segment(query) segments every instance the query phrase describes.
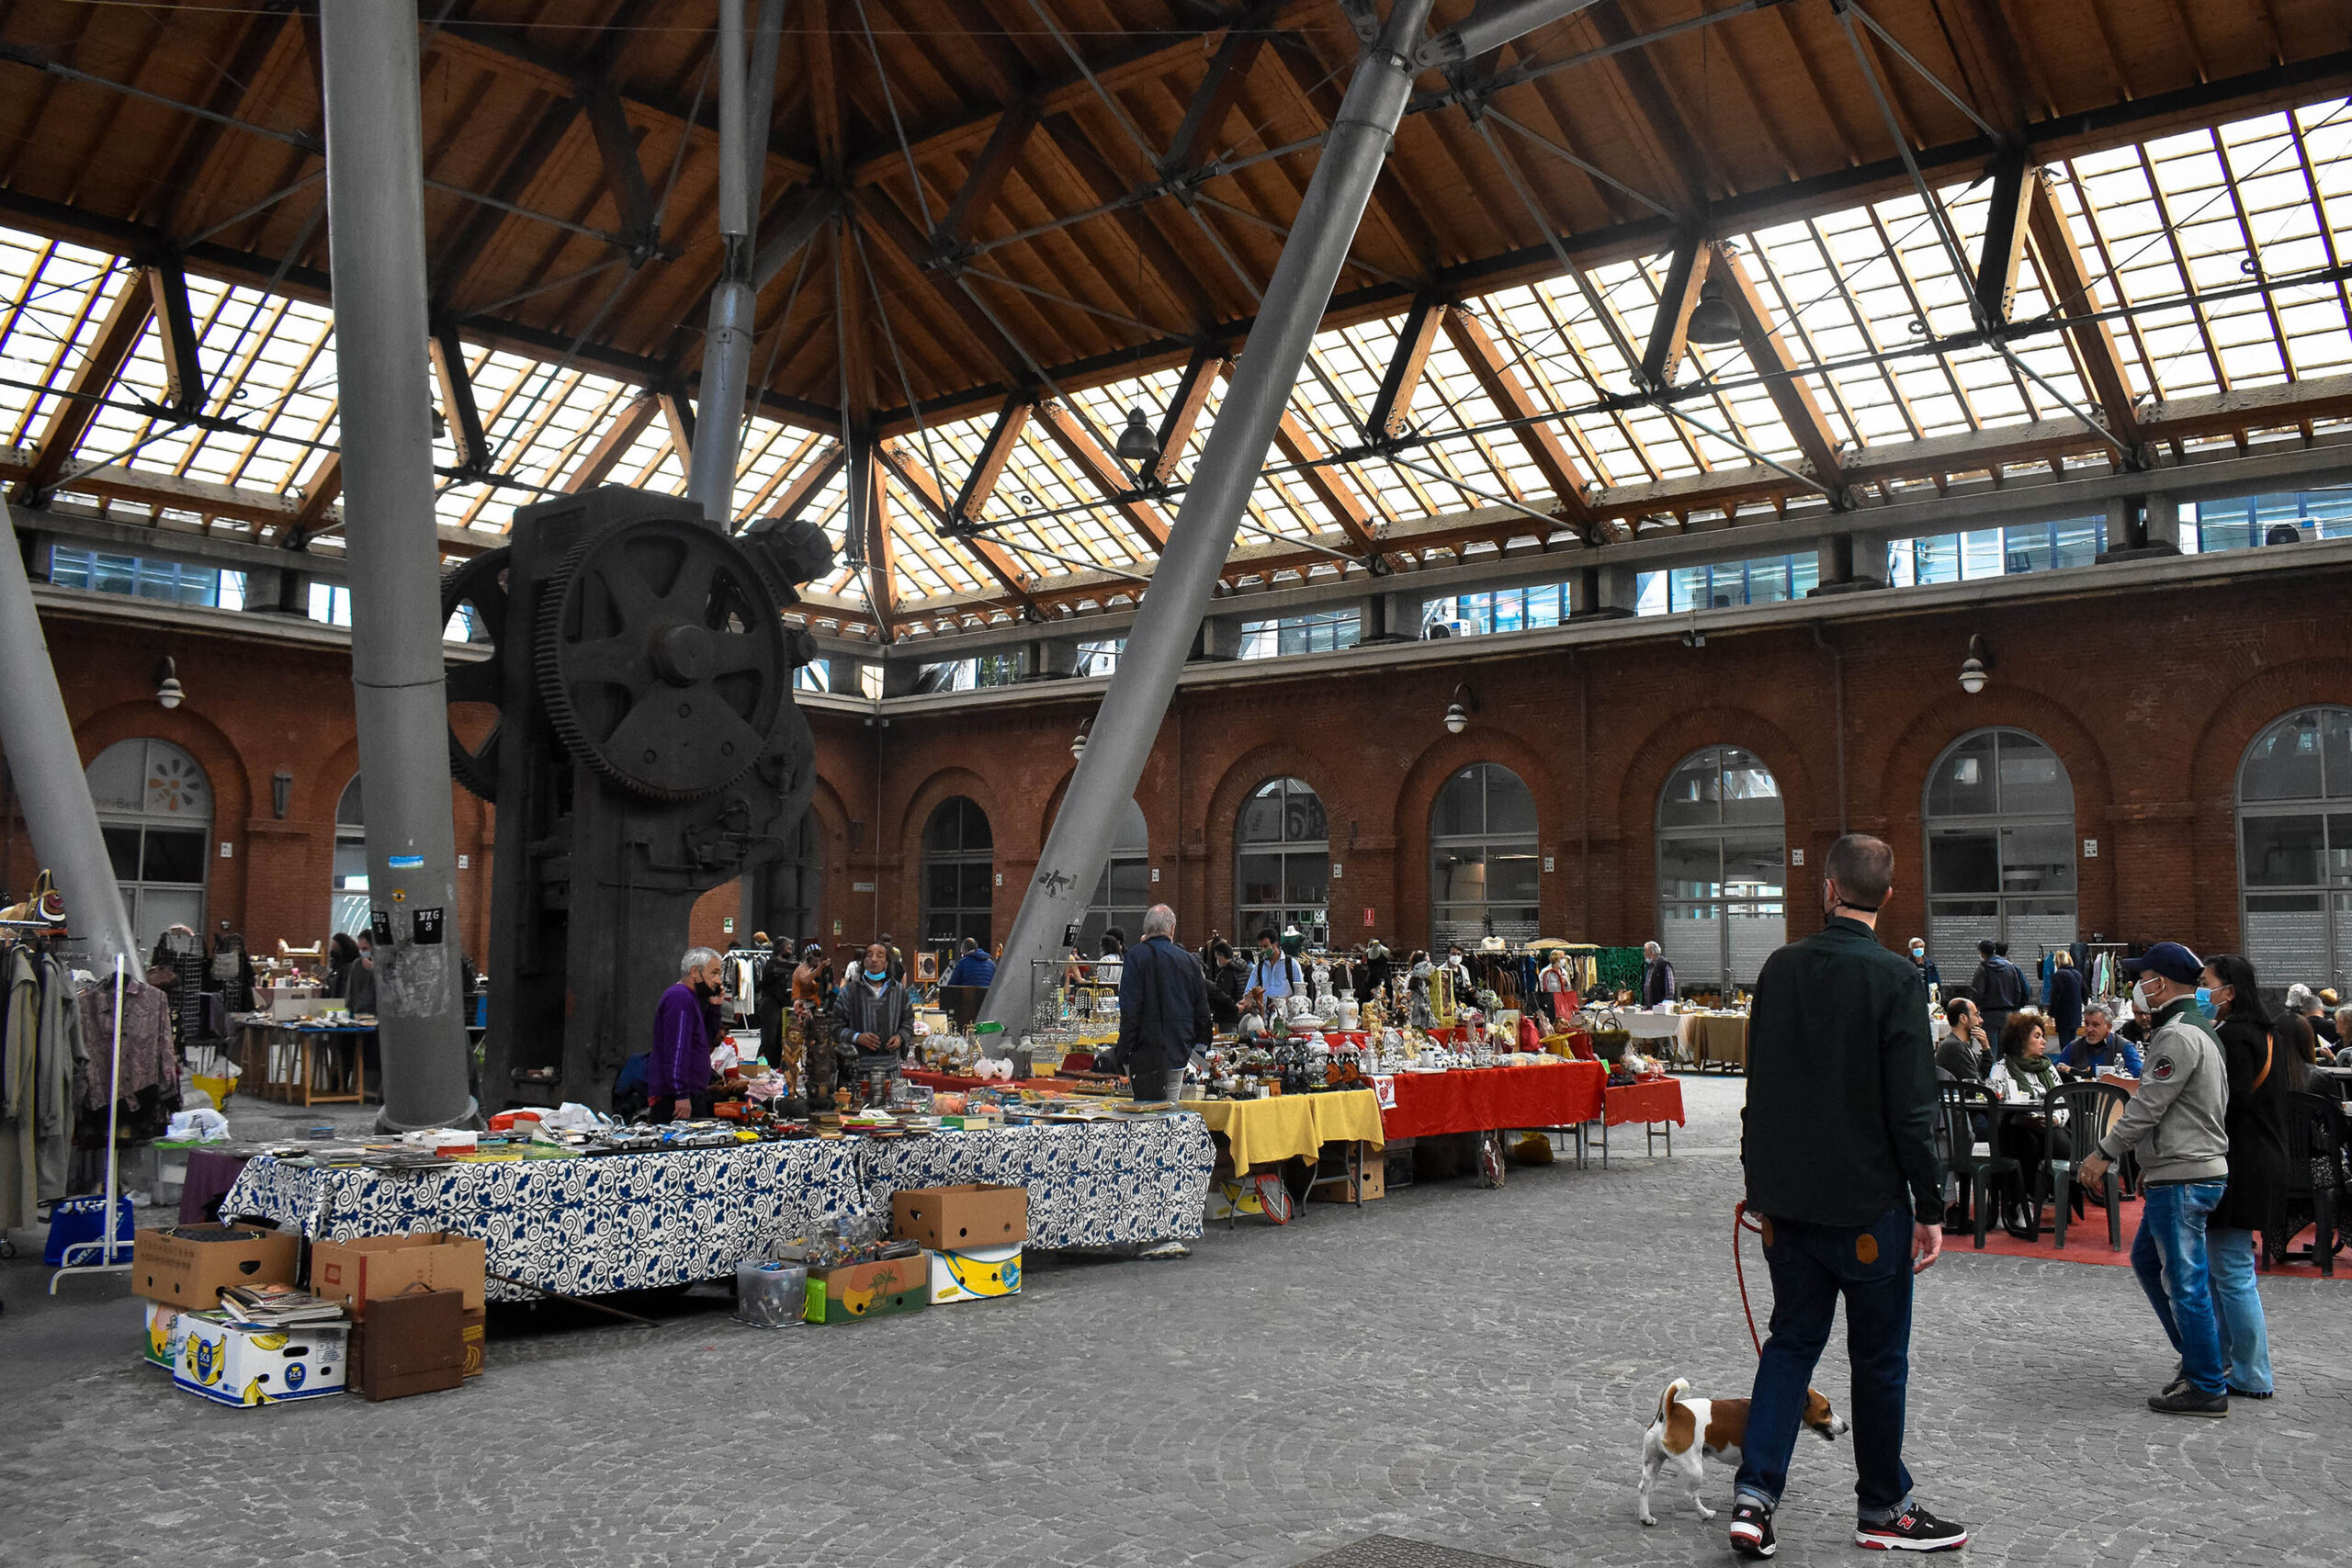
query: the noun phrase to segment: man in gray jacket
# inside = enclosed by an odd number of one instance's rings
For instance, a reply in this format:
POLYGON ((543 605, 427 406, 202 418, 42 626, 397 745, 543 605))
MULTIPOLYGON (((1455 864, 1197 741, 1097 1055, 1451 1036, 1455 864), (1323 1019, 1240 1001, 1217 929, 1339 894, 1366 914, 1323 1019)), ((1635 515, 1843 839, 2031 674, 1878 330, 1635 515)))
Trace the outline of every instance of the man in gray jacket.
POLYGON ((905 982, 892 973, 892 948, 877 941, 867 947, 862 966, 846 977, 837 992, 834 1034, 843 1083, 861 1084, 869 1103, 887 1100, 891 1082, 898 1077, 903 1054, 914 1041, 912 1003, 905 982))
POLYGON ((2225 1418, 2229 1406, 2222 1338, 2210 1286, 2207 1221, 2226 1190, 2228 1078, 2218 1040, 2195 997, 2203 964, 2183 944, 2166 942, 2122 961, 2123 970, 2141 976, 2133 995, 2154 1016, 2139 1090, 2081 1166, 2080 1179, 2095 1191, 2124 1151, 2138 1150, 2144 1189, 2143 1219, 2131 1256, 2135 1271, 2180 1359, 2178 1376, 2147 1405, 2161 1414, 2225 1418))

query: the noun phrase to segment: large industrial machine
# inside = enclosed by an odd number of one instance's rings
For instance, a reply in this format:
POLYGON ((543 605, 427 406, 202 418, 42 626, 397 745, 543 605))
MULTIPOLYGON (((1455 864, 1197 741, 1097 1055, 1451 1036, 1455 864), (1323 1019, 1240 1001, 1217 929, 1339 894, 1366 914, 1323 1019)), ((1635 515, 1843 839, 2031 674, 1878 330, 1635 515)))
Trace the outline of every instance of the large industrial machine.
POLYGON ((808 633, 785 626, 780 614, 832 565, 831 548, 815 525, 775 519, 729 536, 703 522, 693 502, 616 486, 518 510, 508 547, 477 557, 448 573, 442 605, 492 657, 447 666, 452 773, 497 809, 489 963, 492 1004, 479 1098, 484 1111, 573 1100, 604 1109, 625 1058, 647 1048, 659 996, 675 980, 697 897, 775 860, 794 844, 814 781, 814 738, 793 699, 794 671, 815 657, 808 633))

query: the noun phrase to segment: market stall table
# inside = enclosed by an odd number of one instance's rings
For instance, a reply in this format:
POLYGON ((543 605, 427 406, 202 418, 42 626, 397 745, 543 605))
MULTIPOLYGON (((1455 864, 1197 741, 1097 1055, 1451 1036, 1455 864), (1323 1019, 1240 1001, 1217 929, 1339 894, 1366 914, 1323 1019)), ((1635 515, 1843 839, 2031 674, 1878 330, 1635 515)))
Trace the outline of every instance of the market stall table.
POLYGON ((1408 1072, 1375 1076, 1372 1082, 1382 1101, 1385 1134, 1391 1142, 1453 1134, 1482 1134, 1481 1157, 1490 1185, 1501 1184, 1500 1132, 1512 1129, 1566 1129, 1573 1135, 1580 1165, 1585 1157, 1587 1124, 1602 1116, 1607 1068, 1598 1061, 1563 1060, 1544 1064, 1452 1069, 1434 1073, 1408 1072))
MULTIPOLYGON (((1279 1166, 1294 1158, 1316 1165, 1325 1144, 1345 1144, 1350 1153, 1345 1175, 1327 1179, 1348 1182, 1351 1201, 1361 1205, 1363 1147, 1381 1148, 1385 1144, 1382 1112, 1374 1090, 1368 1089, 1273 1096, 1257 1100, 1185 1100, 1184 1109, 1198 1113, 1211 1133, 1225 1138, 1237 1190, 1227 1193, 1228 1206, 1238 1203, 1238 1183, 1256 1169, 1279 1166)), ((1287 1209, 1277 1223, 1288 1223, 1287 1209)))
POLYGON ((265 1044, 265 1064, 259 1096, 308 1106, 324 1103, 363 1103, 366 1100, 366 1043, 378 1033, 374 1024, 275 1021, 260 1026, 265 1044), (329 1083, 331 1092, 320 1092, 322 1076, 329 1083))
POLYGON ((1028 1188, 1028 1247, 1045 1250, 1199 1237, 1216 1151, 1202 1118, 1180 1111, 1162 1115, 1096 1122, 1038 1123, 966 1131, 944 1131, 930 1136, 864 1143, 859 1155, 869 1202, 887 1216, 893 1191, 969 1182, 1028 1188))
POLYGON ((1681 1086, 1674 1077, 1662 1076, 1624 1084, 1607 1085, 1602 1122, 1601 1149, 1604 1170, 1609 1163, 1609 1127, 1636 1123, 1645 1125, 1646 1152, 1655 1154, 1655 1141, 1662 1125, 1668 1157, 1671 1157, 1672 1125, 1686 1123, 1681 1086))
POLYGON ((1711 1013, 1697 1015, 1698 1024, 1695 1059, 1700 1067, 1721 1066, 1746 1072, 1749 1017, 1743 1013, 1711 1013))

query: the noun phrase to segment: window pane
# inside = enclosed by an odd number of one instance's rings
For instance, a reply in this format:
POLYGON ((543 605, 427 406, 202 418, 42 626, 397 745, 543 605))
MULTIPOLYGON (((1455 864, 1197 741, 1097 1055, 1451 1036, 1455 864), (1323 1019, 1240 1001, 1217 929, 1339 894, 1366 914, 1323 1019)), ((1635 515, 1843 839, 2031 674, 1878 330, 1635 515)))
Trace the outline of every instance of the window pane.
POLYGON ((2352 709, 2324 709, 2323 727, 2323 747, 2326 793, 2330 798, 2352 798, 2352 709))
POLYGON ((1498 849, 1490 852, 1488 865, 1488 897, 1490 900, 1532 903, 1538 898, 1538 860, 1532 853, 1498 849))
POLYGON ((1295 779, 1290 784, 1283 813, 1284 840, 1291 843, 1321 843, 1329 839, 1328 815, 1319 796, 1295 779))
POLYGON ((1724 879, 1726 896, 1750 899, 1781 897, 1784 895, 1785 848, 1778 833, 1768 837, 1751 834, 1727 835, 1724 841, 1724 879))
POLYGON ((1996 809, 1993 772, 1995 739, 1990 731, 1967 738, 1942 760, 1929 782, 1927 810, 1930 817, 1992 814, 1996 809))
POLYGON ((963 848, 969 850, 992 848, 992 834, 987 818, 978 806, 967 798, 959 797, 957 804, 963 848))
POLYGON ((2048 747, 2012 731, 1999 737, 1999 807, 2006 815, 2049 814, 2072 814, 2074 805, 2071 788, 2058 757, 2048 747))
POLYGON ((1245 854, 1239 858, 1238 876, 1241 904, 1253 907, 1278 903, 1281 899, 1282 857, 1274 854, 1245 854))
POLYGON ((1328 897, 1329 862, 1324 855, 1309 852, 1290 854, 1284 857, 1283 877, 1285 900, 1294 904, 1321 905, 1328 897))
POLYGON ((2076 886, 2072 826, 2051 825, 2004 829, 2001 835, 2002 892, 2007 895, 2072 893, 2076 886))
POLYGON ((1433 903, 1480 902, 1486 897, 1486 870, 1483 849, 1440 849, 1432 854, 1431 895, 1433 903))
POLYGON ((2318 798, 2322 793, 2321 728, 2317 712, 2304 712, 2282 720, 2260 736, 2243 766, 2240 778, 2240 797, 2245 801, 2318 798))
POLYGON ((336 809, 335 821, 340 826, 364 826, 366 821, 361 777, 356 775, 342 794, 336 809))
POLYGON ((1449 781, 1441 793, 1432 810, 1430 830, 1433 837, 1474 836, 1483 830, 1483 814, 1477 771, 1474 768, 1458 773, 1449 781))
POLYGON ((1719 839, 1711 836, 1695 839, 1669 839, 1659 841, 1660 895, 1668 898, 1689 898, 1713 897, 1720 891, 1721 847, 1719 839))
POLYGON ((935 809, 926 825, 923 839, 923 847, 927 852, 954 851, 961 846, 956 808, 960 800, 950 800, 935 809))
POLYGON ((1723 751, 1722 804, 1724 821, 1742 824, 1781 823, 1784 809, 1776 781, 1758 757, 1736 748, 1723 751))
POLYGON ((2321 816, 2254 816, 2243 821, 2245 880, 2247 886, 2314 886, 2321 884, 2324 833, 2321 816))
POLYGON ((1114 852, 1131 852, 1141 853, 1148 850, 1148 829, 1142 808, 1131 799, 1121 819, 1113 845, 1114 852))
POLYGON ((956 905, 958 897, 958 868, 956 864, 933 863, 925 867, 925 903, 933 909, 951 908, 956 905))
POLYGON ((137 814, 143 810, 144 795, 145 742, 127 739, 108 747, 86 770, 87 782, 96 809, 101 812, 137 814))
POLYGON ((1994 834, 1937 832, 1929 837, 1928 889, 1933 895, 1998 893, 2000 886, 1997 840, 1994 834))
POLYGON ((1687 760, 1670 777, 1662 794, 1658 813, 1658 824, 1661 828, 1713 825, 1721 820, 1719 751, 1712 749, 1687 760))
POLYGON ((1114 861, 1109 869, 1110 902, 1122 906, 1148 906, 1149 899, 1149 866, 1146 861, 1114 861))
POLYGON ((1533 838, 1538 829, 1535 804, 1527 784, 1506 768, 1487 765, 1487 831, 1490 836, 1521 835, 1533 838))
POLYGON ((966 863, 960 869, 961 904, 965 908, 988 909, 992 902, 992 868, 989 862, 966 863))
POLYGON ((140 829, 134 827, 106 826, 102 829, 115 875, 123 882, 136 882, 140 874, 140 829))
POLYGON ((208 835, 196 831, 153 829, 146 830, 142 876, 144 881, 199 885, 205 881, 205 854, 208 835))
POLYGON ((1280 842, 1282 829, 1282 806, 1279 782, 1262 788, 1245 804, 1238 827, 1238 836, 1241 842, 1252 844, 1280 842))

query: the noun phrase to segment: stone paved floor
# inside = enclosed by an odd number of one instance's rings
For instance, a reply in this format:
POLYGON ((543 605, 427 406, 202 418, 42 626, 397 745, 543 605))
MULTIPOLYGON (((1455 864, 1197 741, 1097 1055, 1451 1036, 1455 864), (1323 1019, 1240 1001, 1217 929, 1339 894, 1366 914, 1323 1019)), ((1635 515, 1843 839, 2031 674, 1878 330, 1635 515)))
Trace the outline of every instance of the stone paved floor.
MULTIPOLYGON (((1658 1528, 1637 1525, 1632 1487, 1640 1430, 1663 1382, 1685 1374, 1703 1392, 1743 1392, 1752 1365, 1726 1251, 1740 1080, 1685 1080, 1694 1119, 1670 1163, 1619 1150, 1613 1170, 1517 1169, 1498 1192, 1459 1182, 1414 1186, 1357 1213, 1317 1205, 1303 1228, 1215 1230, 1186 1262, 1034 1261, 1024 1297, 847 1327, 760 1332, 732 1325, 717 1303, 684 1303, 653 1331, 521 1314, 493 1325, 490 1376, 461 1392, 374 1406, 351 1398, 257 1412, 203 1405, 134 1360, 139 1310, 116 1280, 69 1283, 70 1305, 49 1306, 28 1264, 1 1268, 0 1563, 569 1563, 1189 1564, 1286 1568, 1376 1533, 1538 1565, 1728 1562, 1719 1529, 1661 1503, 1658 1528)), ((2044 1564, 2340 1563, 2352 1421, 2352 1283, 2266 1280, 2281 1397, 2218 1423, 2165 1424, 2139 1407, 2169 1367, 2129 1270, 1952 1256, 1922 1283, 1908 1454, 1926 1500, 1975 1528, 1973 1561, 2044 1564)), ((1807 1443, 1781 1525, 1785 1562, 1850 1562, 1848 1453, 1807 1443)), ((1847 1379, 1835 1348, 1817 1382, 1842 1406, 1847 1379)))

